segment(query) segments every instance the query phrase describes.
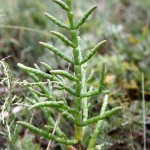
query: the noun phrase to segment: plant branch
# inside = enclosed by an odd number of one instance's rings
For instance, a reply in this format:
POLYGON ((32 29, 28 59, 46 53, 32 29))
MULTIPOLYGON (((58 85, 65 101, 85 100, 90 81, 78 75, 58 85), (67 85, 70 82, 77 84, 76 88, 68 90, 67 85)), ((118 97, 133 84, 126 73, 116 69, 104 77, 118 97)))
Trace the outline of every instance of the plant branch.
MULTIPOLYGON (((91 149, 96 145, 96 141, 98 137, 99 133, 101 129, 100 128, 102 125, 103 120, 101 120, 97 122, 95 129, 91 137, 88 148, 90 150, 91 149)), ((105 95, 103 103, 100 114, 100 116, 104 115, 108 102, 108 95, 105 95)))
POLYGON ((47 48, 51 51, 57 55, 61 58, 72 64, 74 64, 73 60, 71 59, 63 53, 56 48, 48 44, 43 42, 39 42, 39 44, 40 44, 47 48))
POLYGON ((96 122, 100 120, 102 120, 109 117, 115 113, 122 109, 122 107, 116 107, 111 110, 106 112, 102 115, 95 117, 92 118, 87 120, 88 121, 83 122, 80 126, 85 126, 92 123, 96 122))
POLYGON ((25 127, 26 128, 27 128, 35 133, 36 133, 48 139, 50 139, 62 144, 69 145, 76 144, 77 142, 77 140, 73 139, 75 140, 66 140, 64 139, 51 134, 52 133, 47 133, 47 132, 40 129, 28 123, 21 121, 17 121, 17 123, 25 127))

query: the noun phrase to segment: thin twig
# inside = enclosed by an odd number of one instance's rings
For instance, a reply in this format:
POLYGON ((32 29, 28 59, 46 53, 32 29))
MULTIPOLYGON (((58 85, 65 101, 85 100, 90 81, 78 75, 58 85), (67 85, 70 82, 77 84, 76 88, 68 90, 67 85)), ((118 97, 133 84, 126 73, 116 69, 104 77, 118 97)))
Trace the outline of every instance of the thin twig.
MULTIPOLYGON (((31 125, 34 117, 35 112, 35 110, 31 115, 31 117, 29 122, 31 125)), ((26 136, 28 134, 29 130, 30 129, 26 129, 24 136, 26 136)))
POLYGON ((145 92, 144 85, 144 75, 142 72, 142 103, 143 117, 143 150, 146 150, 146 126, 145 122, 146 118, 145 105, 145 97, 144 90, 145 92))
POLYGON ((0 60, 0 61, 4 61, 9 58, 13 56, 10 55, 6 57, 0 60))
MULTIPOLYGON (((54 127, 53 132, 52 130, 52 134, 53 136, 55 132, 60 120, 61 116, 61 114, 59 114, 54 127)), ((50 150, 49 149, 51 145, 51 142, 53 141, 50 140, 46 149, 46 150, 50 150)))

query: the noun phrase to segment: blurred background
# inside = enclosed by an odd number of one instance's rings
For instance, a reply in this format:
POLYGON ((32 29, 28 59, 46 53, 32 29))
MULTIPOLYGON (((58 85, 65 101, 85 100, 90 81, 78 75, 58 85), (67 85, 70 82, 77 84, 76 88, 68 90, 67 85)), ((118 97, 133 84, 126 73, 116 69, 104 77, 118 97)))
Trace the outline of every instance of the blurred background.
MULTIPOLYGON (((142 97, 141 87, 142 77, 142 73, 144 74, 145 86, 144 96, 145 94, 146 110, 147 146, 150 150, 150 70, 150 35, 149 31, 150 27, 150 0, 88 0, 84 2, 76 0, 73 6, 76 21, 81 17, 82 13, 92 5, 98 5, 98 8, 83 26, 81 27, 79 32, 81 40, 80 44, 81 48, 85 53, 99 41, 106 39, 107 43, 96 55, 90 62, 88 65, 89 70, 88 71, 90 74, 92 68, 94 74, 92 82, 93 86, 96 86, 99 79, 99 73, 102 63, 106 62, 107 67, 106 86, 111 92, 109 100, 109 107, 118 106, 118 105, 123 107, 123 111, 119 116, 112 118, 105 123, 99 141, 106 145, 106 149, 123 150, 123 149, 128 150, 132 149, 141 150, 143 146, 143 142, 142 97)), ((24 76, 22 71, 17 66, 17 62, 33 67, 34 62, 40 66, 40 62, 46 62, 56 69, 57 68, 63 69, 69 67, 66 62, 62 61, 53 54, 39 45, 39 41, 50 43, 58 47, 67 54, 71 56, 71 52, 67 47, 49 33, 51 30, 60 31, 67 36, 71 36, 63 29, 61 30, 44 16, 44 12, 47 12, 58 18, 66 23, 69 23, 64 12, 63 14, 61 9, 50 0, 0 0, 0 59, 10 56, 6 61, 17 78, 24 76)), ((96 113, 97 108, 97 104, 100 100, 93 100, 93 113, 96 113)))

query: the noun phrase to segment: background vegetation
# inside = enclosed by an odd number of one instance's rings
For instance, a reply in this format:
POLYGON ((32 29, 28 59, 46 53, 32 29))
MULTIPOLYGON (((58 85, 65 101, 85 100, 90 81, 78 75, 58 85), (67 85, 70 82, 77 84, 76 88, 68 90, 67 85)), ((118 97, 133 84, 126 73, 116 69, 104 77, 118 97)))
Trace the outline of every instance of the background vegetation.
MULTIPOLYGON (((150 123, 149 118, 150 112, 149 108, 150 94, 150 41, 150 36, 149 32, 150 26, 150 0, 133 0, 111 0, 107 1, 97 0, 90 0, 83 4, 80 0, 74 1, 74 10, 76 13, 76 20, 80 17, 83 11, 93 4, 97 4, 98 8, 96 12, 80 30, 81 42, 81 48, 86 51, 95 44, 95 41, 99 41, 105 39, 109 42, 101 49, 93 61, 90 62, 90 68, 93 68, 94 75, 91 84, 96 87, 101 63, 106 62, 107 66, 106 87, 112 91, 110 95, 109 103, 109 107, 117 106, 119 105, 123 107, 123 111, 118 116, 105 121, 102 132, 99 138, 99 142, 104 143, 104 149, 124 149, 128 150, 133 149, 142 149, 143 145, 143 122, 142 115, 143 111, 142 106, 142 91, 141 93, 142 71, 145 78, 145 93, 144 91, 146 106, 146 122, 145 122, 147 129, 147 148, 150 148, 150 123)), ((59 30, 53 23, 49 22, 42 12, 48 12, 66 22, 68 21, 59 11, 59 7, 53 7, 54 4, 49 0, 0 0, 0 60, 11 55, 6 61, 9 65, 13 73, 12 77, 13 83, 11 93, 8 95, 12 98, 11 94, 16 95, 14 102, 11 102, 11 107, 16 108, 17 103, 20 99, 23 104, 24 96, 27 92, 25 89, 20 91, 20 87, 17 83, 17 79, 25 77, 25 74, 15 65, 19 62, 31 66, 36 62, 40 67, 40 61, 45 62, 56 68, 66 68, 69 66, 64 61, 60 61, 56 56, 39 46, 38 42, 42 40, 43 41, 51 43, 54 45, 62 45, 60 41, 55 41, 49 32, 51 30, 59 30)), ((15 121, 13 123, 12 129, 17 128, 13 140, 17 142, 20 147, 19 149, 29 149, 26 147, 31 147, 31 149, 46 149, 48 141, 40 139, 39 137, 23 129, 21 129, 15 126, 15 121), (32 142, 36 143, 33 147, 32 142)), ((31 120, 31 114, 25 109, 21 109, 21 111, 15 113, 7 124, 11 124, 13 120, 21 120, 26 119, 31 120)), ((8 142, 8 130, 1 124, 0 126, 2 134, 0 134, 0 141, 5 141, 0 146, 1 150, 11 145, 8 142), (3 135, 4 132, 6 136, 3 135)), ((3 90, 5 85, 3 85, 1 79, 0 90, 0 105, 1 109, 8 94, 6 90, 3 90)), ((101 105, 100 97, 96 97, 93 101, 93 114, 95 114, 101 105)), ((37 125, 45 121, 38 111, 39 114, 34 114, 40 116, 39 120, 35 119, 34 121, 37 125)), ((53 142, 52 147, 56 149, 59 148, 53 142)), ((65 46, 61 48, 69 54, 69 49, 67 52, 65 46)), ((71 129, 67 123, 66 125, 71 133, 71 129)), ((67 34, 63 29, 62 33, 67 34)))

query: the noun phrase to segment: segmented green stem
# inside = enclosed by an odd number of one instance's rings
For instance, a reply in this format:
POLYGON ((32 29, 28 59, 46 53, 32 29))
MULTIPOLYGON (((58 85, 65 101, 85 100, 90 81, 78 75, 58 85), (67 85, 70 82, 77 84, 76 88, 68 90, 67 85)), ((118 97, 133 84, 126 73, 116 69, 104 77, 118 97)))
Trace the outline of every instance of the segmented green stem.
MULTIPOLYGON (((88 98, 86 97, 83 98, 82 96, 82 101, 83 115, 83 121, 82 119, 83 122, 87 121, 88 117, 88 98)), ((85 62, 82 66, 83 70, 82 75, 83 76, 82 81, 82 87, 83 85, 82 93, 86 93, 87 92, 86 81, 87 80, 86 77, 86 71, 87 65, 85 62)), ((85 131, 87 127, 83 127, 83 136, 85 136, 85 131)))
POLYGON ((54 31, 51 31, 52 34, 56 36, 60 39, 66 44, 74 48, 75 47, 73 43, 66 37, 62 34, 58 32, 54 31))
POLYGON ((69 27, 65 24, 60 21, 53 16, 45 12, 44 14, 54 23, 59 26, 66 29, 69 29, 69 27))
POLYGON ((121 110, 123 108, 121 107, 116 107, 111 110, 104 113, 103 115, 91 118, 92 119, 89 119, 81 124, 81 126, 85 126, 92 123, 96 122, 100 120, 102 120, 109 117, 115 113, 121 110))
MULTIPOLYGON (((73 12, 71 11, 68 12, 68 17, 70 25, 70 30, 72 38, 72 41, 75 46, 74 50, 73 48, 74 64, 74 70, 76 78, 78 78, 79 82, 75 84, 77 85, 75 86, 76 90, 76 94, 80 96, 79 97, 74 100, 75 106, 78 111, 79 112, 75 114, 75 118, 77 123, 78 124, 82 123, 82 98, 80 98, 81 93, 82 93, 83 86, 82 83, 83 85, 82 79, 82 75, 81 75, 83 70, 82 69, 81 65, 79 64, 82 60, 82 56, 81 51, 79 47, 78 34, 78 29, 75 29, 74 25, 73 16, 73 12)), ((79 142, 80 143, 82 139, 82 127, 75 126, 75 140, 76 138, 79 142)), ((70 10, 72 10, 71 7, 71 1, 67 0, 67 4, 69 4, 70 10)))
POLYGON ((72 64, 74 64, 73 60, 72 60, 67 56, 56 48, 48 44, 43 42, 39 42, 39 44, 40 44, 47 48, 51 51, 53 52, 61 58, 72 64))
POLYGON ((30 107, 30 110, 37 108, 39 108, 46 107, 44 108, 49 107, 51 107, 56 109, 61 113, 69 120, 75 124, 76 124, 76 123, 75 119, 71 113, 76 113, 78 112, 74 109, 73 109, 66 105, 64 101, 57 101, 59 102, 55 101, 47 101, 43 102, 39 102, 35 104, 30 107))
MULTIPOLYGON (((103 120, 101 120, 97 122, 96 127, 93 134, 92 133, 91 139, 89 143, 88 150, 90 150, 95 147, 97 138, 98 138, 100 130, 102 130, 99 128, 101 128, 103 120)), ((105 112, 108 102, 108 95, 105 95, 103 103, 100 114, 101 117, 105 112)))
POLYGON ((82 64, 89 60, 101 47, 102 45, 103 47, 103 44, 107 41, 105 40, 100 42, 87 54, 87 56, 79 63, 82 64))
POLYGON ((72 81, 79 82, 79 79, 67 72, 62 70, 52 70, 51 73, 56 75, 60 75, 65 77, 72 81))
MULTIPOLYGON (((104 88, 105 72, 105 62, 102 66, 101 74, 100 77, 101 75, 100 79, 98 89, 93 91, 90 91, 81 95, 81 97, 88 97, 97 95, 102 93, 104 88)), ((107 92, 109 92, 108 90, 107 92)))
POLYGON ((35 104, 31 106, 29 110, 31 110, 35 108, 44 107, 45 107, 49 106, 58 108, 62 106, 60 105, 64 105, 64 102, 62 101, 56 102, 58 101, 47 101, 43 102, 40 102, 35 104))
POLYGON ((70 10, 68 6, 61 0, 52 0, 65 10, 68 11, 70 10))
POLYGON ((39 102, 35 104, 30 107, 30 110, 35 108, 44 107, 49 107, 47 106, 58 108, 62 108, 67 111, 71 113, 77 113, 77 110, 74 109, 69 107, 69 105, 68 107, 64 101, 57 101, 59 102, 55 101, 46 101, 44 102, 39 102))
POLYGON ((69 145, 76 144, 78 141, 74 139, 75 140, 67 140, 56 136, 51 134, 52 133, 49 133, 34 126, 28 123, 26 123, 22 121, 19 121, 16 123, 20 124, 26 128, 27 128, 34 132, 35 133, 36 133, 48 139, 53 140, 57 142, 62 144, 69 145))
POLYGON ((96 8, 98 6, 94 6, 92 7, 85 12, 82 17, 79 21, 75 27, 75 29, 78 29, 87 19, 90 15, 96 8))
POLYGON ((35 68, 28 67, 22 64, 18 63, 17 66, 24 70, 24 71, 28 73, 32 73, 40 76, 44 78, 46 78, 51 80, 60 81, 58 79, 53 76, 42 71, 38 69, 33 69, 35 68))

